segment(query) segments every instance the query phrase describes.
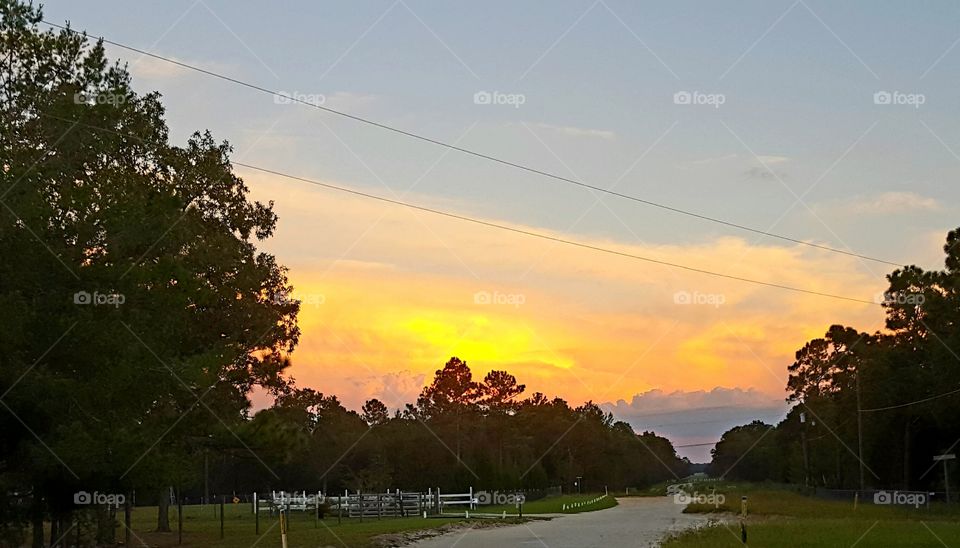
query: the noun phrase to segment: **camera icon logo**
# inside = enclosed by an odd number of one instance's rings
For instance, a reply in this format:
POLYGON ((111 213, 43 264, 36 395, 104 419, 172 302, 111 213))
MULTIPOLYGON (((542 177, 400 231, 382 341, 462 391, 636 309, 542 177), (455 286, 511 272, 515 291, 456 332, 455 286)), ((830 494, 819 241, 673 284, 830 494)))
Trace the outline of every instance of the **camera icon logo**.
POLYGON ((79 291, 74 294, 73 298, 74 304, 83 305, 92 304, 92 296, 89 292, 83 291, 79 291))
POLYGON ((692 503, 693 499, 687 492, 683 491, 678 491, 674 496, 674 503, 678 505, 687 505, 692 503))
POLYGON ((876 91, 873 95, 874 104, 879 105, 887 105, 891 104, 892 100, 892 94, 887 91, 876 91))
POLYGON ((474 94, 473 99, 475 104, 480 105, 490 105, 492 102, 492 94, 487 91, 479 91, 474 94))
POLYGON ((691 294, 687 291, 679 291, 674 294, 673 299, 675 304, 684 305, 691 304, 692 300, 691 294))
POLYGON ((875 493, 873 498, 874 500, 874 504, 878 504, 883 505, 891 504, 892 498, 890 494, 886 491, 881 490, 875 493))
POLYGON ((688 91, 679 91, 673 94, 673 102, 678 105, 690 105, 692 102, 692 94, 688 91))
POLYGON ((473 296, 474 304, 483 305, 489 305, 492 301, 492 297, 490 292, 486 291, 477 291, 473 296))
POLYGON ((92 497, 90 493, 85 491, 79 491, 74 494, 74 504, 81 505, 89 505, 92 501, 92 497))

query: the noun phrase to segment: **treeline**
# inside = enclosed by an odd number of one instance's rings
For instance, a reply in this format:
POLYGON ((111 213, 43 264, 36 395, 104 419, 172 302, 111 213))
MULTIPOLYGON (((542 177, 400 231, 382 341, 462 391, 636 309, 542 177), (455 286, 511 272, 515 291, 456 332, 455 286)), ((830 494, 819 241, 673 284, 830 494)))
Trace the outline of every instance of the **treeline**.
POLYGON ((775 426, 757 421, 726 432, 714 450, 710 473, 748 480, 766 480, 854 490, 864 488, 944 489, 943 465, 932 460, 935 455, 957 452, 960 435, 960 242, 960 228, 946 234, 944 270, 927 271, 912 265, 888 274, 889 287, 881 301, 886 314, 885 331, 870 334, 842 325, 831 326, 824 336, 810 341, 797 351, 795 361, 789 366, 788 401, 797 403, 782 422, 775 426))
POLYGON ((627 423, 618 421, 591 402, 575 408, 560 398, 549 399, 539 392, 521 400, 525 387, 506 371, 492 371, 476 382, 466 362, 452 357, 424 390, 416 402, 390 416, 385 405, 375 398, 366 402, 360 413, 345 409, 335 396, 324 396, 309 389, 297 390, 278 399, 276 406, 256 414, 245 428, 265 459, 276 464, 277 477, 272 477, 255 462, 242 458, 229 462, 223 469, 222 489, 285 487, 289 489, 375 491, 387 488, 461 490, 470 485, 478 489, 541 489, 556 486, 572 491, 577 477, 581 477, 583 491, 645 486, 686 473, 687 462, 678 458, 670 441, 647 431, 638 436, 627 423))
POLYGON ((92 494, 159 506, 157 529, 169 530, 168 508, 171 490, 196 500, 204 495, 276 489, 318 490, 440 487, 444 489, 568 486, 581 475, 587 488, 642 486, 683 468, 668 441, 650 434, 638 436, 591 403, 576 408, 538 394, 521 400, 523 390, 510 375, 498 371, 475 383, 465 363, 451 360, 417 402, 391 417, 382 403, 370 400, 359 413, 345 409, 336 397, 297 388, 285 371, 300 334, 297 324, 298 307, 283 266, 256 245, 273 234, 277 221, 272 205, 249 201, 247 186, 232 171, 229 145, 197 132, 182 146, 170 145, 159 94, 135 94, 125 67, 107 62, 102 43, 68 31, 39 31, 40 10, 17 0, 0 1, 0 312, 0 545, 45 545, 44 526, 53 546, 81 518, 86 543, 109 544, 117 537, 117 505, 93 504, 92 494), (276 405, 254 415, 248 396, 257 387, 275 397, 276 405))

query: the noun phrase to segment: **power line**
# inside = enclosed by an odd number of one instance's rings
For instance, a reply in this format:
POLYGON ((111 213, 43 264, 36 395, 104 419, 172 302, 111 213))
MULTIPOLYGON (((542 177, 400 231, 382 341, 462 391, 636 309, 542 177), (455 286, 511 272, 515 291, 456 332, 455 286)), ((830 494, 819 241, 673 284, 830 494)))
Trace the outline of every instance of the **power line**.
MULTIPOLYGON (((879 305, 875 301, 840 295, 728 274, 648 257, 551 235, 510 226, 386 197, 303 177, 276 170, 233 160, 232 164, 265 173, 353 195, 371 199, 470 223, 511 232, 576 247, 702 274, 794 292, 866 304, 879 305)), ((46 117, 142 141, 138 136, 85 123, 75 119, 61 117, 44 113, 40 113, 46 117)))
MULTIPOLYGON (((281 97, 290 102, 308 106, 371 126, 472 156, 559 181, 675 213, 768 237, 831 252, 898 267, 904 266, 903 264, 873 257, 858 253, 815 243, 747 226, 657 202, 603 188, 580 181, 500 158, 392 126, 377 121, 334 109, 284 93, 167 57, 100 37, 103 42, 114 46, 188 69, 276 97, 281 97)), ((43 24, 77 34, 81 33, 65 26, 42 20, 43 24)))
POLYGON ((881 411, 906 407, 927 402, 948 396, 958 393, 960 393, 960 388, 952 391, 907 403, 883 407, 868 409, 861 409, 861 413, 881 411))
POLYGON ((680 448, 701 447, 704 446, 710 446, 715 445, 719 443, 719 440, 715 442, 705 443, 692 444, 680 445, 675 445, 674 447, 675 449, 680 448))

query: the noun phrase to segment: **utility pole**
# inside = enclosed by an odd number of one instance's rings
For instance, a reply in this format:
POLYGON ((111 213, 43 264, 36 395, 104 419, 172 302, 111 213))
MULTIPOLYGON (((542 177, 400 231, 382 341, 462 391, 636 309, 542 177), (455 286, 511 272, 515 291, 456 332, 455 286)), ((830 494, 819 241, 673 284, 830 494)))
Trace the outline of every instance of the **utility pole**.
POLYGON ((801 412, 799 416, 801 425, 800 429, 801 437, 804 468, 804 486, 809 488, 809 467, 808 452, 806 432, 806 420, 805 413, 801 412))
POLYGON ((861 402, 860 379, 859 370, 861 365, 857 362, 855 370, 856 400, 857 412, 858 446, 859 478, 860 492, 865 489, 864 463, 863 458, 863 442, 862 423, 861 402))

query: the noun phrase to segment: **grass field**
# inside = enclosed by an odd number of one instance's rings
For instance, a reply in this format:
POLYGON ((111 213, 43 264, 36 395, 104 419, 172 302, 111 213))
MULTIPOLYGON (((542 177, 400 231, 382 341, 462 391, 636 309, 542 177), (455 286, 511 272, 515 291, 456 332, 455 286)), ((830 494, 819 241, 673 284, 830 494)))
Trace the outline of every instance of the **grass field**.
POLYGON ((663 545, 668 548, 741 547, 739 521, 733 514, 740 512, 740 495, 747 495, 748 515, 746 522, 749 545, 788 547, 832 546, 851 547, 941 547, 954 545, 960 537, 960 508, 936 504, 929 507, 878 506, 869 501, 862 503, 854 510, 852 502, 828 501, 805 496, 795 492, 757 487, 716 485, 717 492, 725 496, 725 503, 716 508, 712 505, 689 505, 685 512, 716 513, 720 522, 702 529, 680 534, 663 545))
MULTIPOLYGON (((523 508, 524 515, 530 514, 579 513, 606 509, 617 505, 616 499, 612 496, 602 496, 602 492, 593 494, 571 495, 565 495, 545 498, 524 503, 523 508), (577 503, 584 503, 582 507, 571 507, 577 503), (599 499, 592 503, 593 499, 599 499), (564 509, 565 504, 568 508, 564 509)), ((481 506, 478 511, 486 513, 500 513, 506 511, 508 516, 517 514, 518 510, 515 505, 481 506)))
MULTIPOLYGON (((379 535, 427 530, 457 523, 473 524, 459 518, 436 518, 364 519, 362 523, 357 519, 344 519, 339 524, 336 515, 316 521, 312 513, 292 512, 288 524, 288 540, 290 548, 338 546, 360 547, 375 546, 373 539, 379 535)), ((227 504, 224 513, 224 538, 220 539, 220 519, 213 506, 184 506, 183 511, 183 546, 190 547, 208 546, 249 548, 253 546, 267 548, 280 547, 280 528, 278 518, 261 511, 258 536, 255 530, 255 520, 249 504, 227 504)), ((132 516, 132 546, 178 546, 177 510, 174 506, 170 511, 171 533, 156 533, 157 507, 136 507, 132 516)), ((117 539, 122 541, 125 535, 122 524, 117 531, 117 539)), ((74 529, 66 537, 71 544, 76 535, 74 529)), ((493 520, 485 520, 483 525, 493 520)))

